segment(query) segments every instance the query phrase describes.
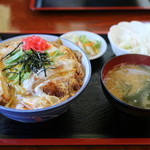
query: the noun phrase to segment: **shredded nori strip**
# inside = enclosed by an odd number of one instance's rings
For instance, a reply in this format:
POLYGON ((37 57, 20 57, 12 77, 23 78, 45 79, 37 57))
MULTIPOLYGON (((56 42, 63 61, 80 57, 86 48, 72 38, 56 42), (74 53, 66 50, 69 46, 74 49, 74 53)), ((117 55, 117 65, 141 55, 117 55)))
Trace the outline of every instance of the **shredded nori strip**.
POLYGON ((42 58, 39 53, 37 53, 42 66, 44 70, 45 78, 47 76, 46 73, 46 71, 43 60, 42 59, 42 58))
POLYGON ((2 57, 1 61, 2 60, 10 55, 16 50, 17 50, 20 45, 24 43, 22 42, 20 42, 12 51, 3 57, 2 57))
POLYGON ((25 68, 27 64, 28 63, 30 58, 32 57, 30 55, 27 60, 25 60, 24 64, 23 64, 21 69, 19 73, 19 85, 21 85, 21 77, 23 70, 25 72, 26 69, 25 68))
POLYGON ((37 74, 38 75, 45 70, 45 71, 49 69, 54 69, 56 67, 49 67, 45 68, 39 71, 37 74))

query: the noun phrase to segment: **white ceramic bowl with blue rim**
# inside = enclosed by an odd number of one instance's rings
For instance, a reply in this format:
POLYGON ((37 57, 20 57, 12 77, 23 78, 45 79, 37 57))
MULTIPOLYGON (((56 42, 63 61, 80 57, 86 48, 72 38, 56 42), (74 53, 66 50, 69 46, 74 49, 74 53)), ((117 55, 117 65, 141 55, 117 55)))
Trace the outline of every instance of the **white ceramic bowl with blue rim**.
POLYGON ((87 31, 81 31, 83 30, 79 31, 72 31, 65 33, 60 36, 62 38, 70 40, 68 38, 69 36, 74 34, 78 36, 84 35, 90 40, 96 40, 101 42, 101 46, 100 46, 98 54, 94 55, 96 56, 89 57, 89 60, 93 60, 99 58, 104 55, 107 49, 107 44, 103 37, 95 33, 87 31))
MULTIPOLYGON (((82 64, 84 68, 85 72, 85 78, 84 76, 83 84, 79 91, 76 93, 71 97, 64 101, 58 104, 48 107, 39 109, 27 110, 22 110, 4 107, 5 106, 0 106, 0 113, 7 117, 17 121, 24 122, 39 122, 48 120, 54 118, 58 116, 67 110, 71 104, 75 101, 80 94, 84 90, 88 83, 90 79, 91 75, 91 66, 90 62, 87 57, 85 53, 77 46, 73 43, 67 40, 63 39, 61 39, 63 43, 66 47, 68 47, 73 50, 76 50, 82 53, 82 64)), ((35 35, 39 36, 44 39, 48 41, 54 41, 58 39, 59 37, 53 35, 37 34, 28 34, 30 35, 15 36, 17 37, 10 38, 1 42, 0 44, 0 48, 1 48, 6 44, 23 38, 29 36, 35 35)))

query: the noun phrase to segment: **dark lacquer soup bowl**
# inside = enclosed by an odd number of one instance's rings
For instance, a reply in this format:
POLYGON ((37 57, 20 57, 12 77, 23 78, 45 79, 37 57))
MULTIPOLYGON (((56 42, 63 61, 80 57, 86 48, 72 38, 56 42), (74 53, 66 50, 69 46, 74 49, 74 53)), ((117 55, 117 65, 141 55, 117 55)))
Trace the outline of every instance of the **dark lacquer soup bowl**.
POLYGON ((134 116, 143 117, 150 117, 150 87, 149 89, 150 81, 150 76, 149 78, 150 72, 150 56, 138 54, 127 54, 123 55, 117 56, 111 59, 107 62, 104 65, 101 72, 101 82, 103 91, 108 101, 116 108, 121 111, 134 116), (121 69, 123 70, 118 70, 121 69))
MULTIPOLYGON (((58 104, 43 108, 37 109, 27 110, 23 110, 11 108, 3 106, 0 106, 0 113, 7 117, 17 121, 24 122, 39 122, 48 120, 54 118, 58 116, 67 110, 70 106, 77 98, 83 91, 87 85, 90 79, 91 75, 91 65, 89 60, 86 55, 78 46, 71 42, 67 40, 63 39, 61 39, 63 45, 69 48, 74 51, 79 51, 82 55, 82 57, 81 62, 84 69, 85 75, 84 74, 83 84, 79 90, 72 96, 65 100, 59 103, 58 104)), ((3 45, 7 45, 6 44, 16 40, 24 38, 28 36, 33 36, 31 35, 22 35, 24 36, 19 36, 12 38, 11 38, 0 43, 0 47, 3 47, 3 45)), ((47 41, 56 41, 59 37, 51 35, 38 34, 38 35, 35 36, 39 36, 47 41)))

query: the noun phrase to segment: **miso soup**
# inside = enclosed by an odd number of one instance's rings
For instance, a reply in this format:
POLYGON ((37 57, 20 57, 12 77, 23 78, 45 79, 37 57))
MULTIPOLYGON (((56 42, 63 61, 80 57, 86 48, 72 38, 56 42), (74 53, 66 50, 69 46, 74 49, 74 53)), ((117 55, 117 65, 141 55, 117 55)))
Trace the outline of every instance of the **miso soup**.
POLYGON ((138 107, 150 109, 150 68, 149 66, 139 65, 134 65, 122 64, 116 66, 110 71, 107 74, 105 78, 104 83, 105 85, 112 95, 128 104, 133 105, 138 107))

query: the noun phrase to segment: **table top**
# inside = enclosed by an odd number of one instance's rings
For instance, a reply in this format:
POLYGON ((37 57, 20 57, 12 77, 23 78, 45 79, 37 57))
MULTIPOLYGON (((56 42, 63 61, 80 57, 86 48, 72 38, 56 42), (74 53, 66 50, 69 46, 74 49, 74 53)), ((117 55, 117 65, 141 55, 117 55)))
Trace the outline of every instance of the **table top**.
MULTIPOLYGON (((57 34, 61 34, 73 30, 86 30, 94 32, 100 34, 106 34, 109 30, 110 26, 122 21, 129 21, 136 20, 144 22, 150 23, 150 10, 110 10, 88 11, 35 11, 31 10, 29 6, 30 4, 30 0, 0 0, 0 33, 4 34, 13 33, 42 33, 57 34)), ((147 150, 150 148, 149 146, 125 146, 118 146, 18 146, 1 146, 0 149, 5 150, 30 149, 30 150, 34 149, 38 149, 40 150, 44 149, 48 150, 52 149, 56 150, 61 149, 66 149, 73 150, 77 149, 83 150, 87 149, 88 150, 99 150, 97 149, 105 150, 109 149, 116 150, 114 149, 122 150, 124 149, 131 150, 134 148, 138 150, 142 149, 147 150)))
POLYGON ((0 33, 23 33, 21 32, 28 33, 44 33, 59 34, 70 31, 75 30, 86 30, 101 34, 103 34, 107 33, 110 27, 111 26, 121 21, 129 21, 136 20, 144 22, 150 22, 150 15, 149 10, 110 10, 88 11, 32 11, 29 6, 30 6, 30 0, 1 0, 0 3, 0 33))

